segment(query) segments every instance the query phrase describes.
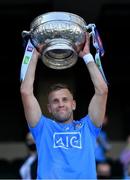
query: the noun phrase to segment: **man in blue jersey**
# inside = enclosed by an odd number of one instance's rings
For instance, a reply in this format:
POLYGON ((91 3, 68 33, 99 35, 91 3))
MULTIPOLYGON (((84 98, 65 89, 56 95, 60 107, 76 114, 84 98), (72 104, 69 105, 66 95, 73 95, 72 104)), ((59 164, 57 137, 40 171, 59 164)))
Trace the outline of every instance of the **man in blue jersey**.
POLYGON ((43 115, 39 104, 33 92, 33 87, 35 76, 35 72, 38 59, 40 55, 35 48, 32 58, 29 64, 25 78, 21 84, 21 94, 26 118, 27 122, 35 140, 36 145, 38 154, 38 160, 37 179, 96 179, 95 151, 95 147, 96 139, 99 133, 101 125, 102 125, 105 113, 108 91, 108 87, 94 61, 93 57, 90 52, 90 38, 88 33, 86 33, 86 42, 83 49, 78 55, 83 59, 90 74, 91 79, 94 86, 95 92, 90 102, 88 109, 88 114, 83 118, 76 122, 73 118, 73 112, 76 107, 76 103, 71 92, 67 86, 61 84, 57 84, 53 87, 49 93, 48 100, 48 110, 53 115, 53 119, 48 118, 43 115))

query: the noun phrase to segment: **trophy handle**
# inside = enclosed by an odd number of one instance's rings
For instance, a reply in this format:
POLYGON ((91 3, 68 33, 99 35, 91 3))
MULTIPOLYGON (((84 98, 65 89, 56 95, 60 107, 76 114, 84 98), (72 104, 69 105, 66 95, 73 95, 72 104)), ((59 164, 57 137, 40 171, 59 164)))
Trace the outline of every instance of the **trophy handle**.
POLYGON ((94 24, 90 24, 92 23, 89 24, 85 26, 87 30, 88 29, 89 29, 93 27, 94 28, 97 26, 94 24))
POLYGON ((94 24, 89 24, 85 26, 85 27, 87 31, 90 30, 89 34, 90 36, 91 37, 93 33, 93 31, 92 33, 93 29, 97 26, 94 24))
POLYGON ((21 35, 23 40, 23 47, 26 48, 27 43, 30 38, 30 31, 24 31, 26 30, 22 31, 21 35))
POLYGON ((26 30, 22 31, 21 35, 23 39, 24 38, 29 37, 31 33, 30 31, 24 31, 26 30))

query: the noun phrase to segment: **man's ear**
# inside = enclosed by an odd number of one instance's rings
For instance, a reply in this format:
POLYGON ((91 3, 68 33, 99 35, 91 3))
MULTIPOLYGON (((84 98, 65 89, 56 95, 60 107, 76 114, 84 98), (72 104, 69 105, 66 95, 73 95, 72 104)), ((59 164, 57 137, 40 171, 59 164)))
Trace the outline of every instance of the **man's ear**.
POLYGON ((77 101, 73 100, 73 108, 71 109, 75 110, 76 108, 76 102, 77 101))
POLYGON ((75 107, 74 107, 71 109, 75 110, 75 107))
POLYGON ((50 104, 47 104, 47 106, 49 113, 51 113, 51 109, 50 104))

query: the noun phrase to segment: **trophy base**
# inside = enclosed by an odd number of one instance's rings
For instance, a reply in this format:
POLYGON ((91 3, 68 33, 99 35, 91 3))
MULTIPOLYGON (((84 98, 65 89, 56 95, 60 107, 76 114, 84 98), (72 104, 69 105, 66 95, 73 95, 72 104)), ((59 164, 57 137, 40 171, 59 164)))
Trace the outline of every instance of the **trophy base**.
POLYGON ((66 69, 74 65, 77 61, 77 54, 76 52, 70 43, 70 42, 64 39, 54 39, 56 40, 51 40, 48 44, 45 50, 43 51, 42 56, 42 60, 44 64, 50 68, 55 69, 66 69))

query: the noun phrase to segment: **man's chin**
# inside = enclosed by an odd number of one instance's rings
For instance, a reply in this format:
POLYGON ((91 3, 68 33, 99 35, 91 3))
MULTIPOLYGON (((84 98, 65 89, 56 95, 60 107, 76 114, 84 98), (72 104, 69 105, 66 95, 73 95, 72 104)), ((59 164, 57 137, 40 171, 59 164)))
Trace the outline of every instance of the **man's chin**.
POLYGON ((64 123, 68 121, 69 121, 68 117, 67 119, 63 119, 59 118, 61 119, 57 118, 54 120, 57 122, 64 123))
POLYGON ((56 116, 53 116, 56 122, 65 123, 70 122, 72 118, 71 116, 73 116, 71 114, 65 115, 66 114, 62 115, 64 114, 60 114, 56 116))

